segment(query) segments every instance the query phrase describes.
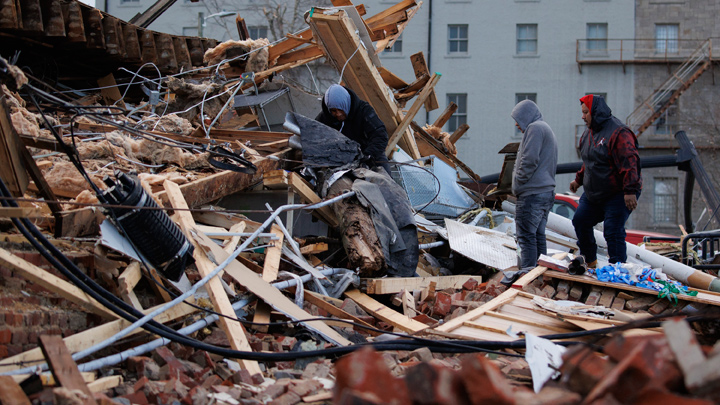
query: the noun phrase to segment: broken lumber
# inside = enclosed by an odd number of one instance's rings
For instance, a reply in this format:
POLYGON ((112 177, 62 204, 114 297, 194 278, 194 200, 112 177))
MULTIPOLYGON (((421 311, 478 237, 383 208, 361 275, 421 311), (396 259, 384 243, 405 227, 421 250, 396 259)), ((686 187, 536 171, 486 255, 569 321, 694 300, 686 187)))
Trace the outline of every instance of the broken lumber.
MULTIPOLYGON (((427 98, 431 95, 442 74, 436 73, 435 72, 413 103, 411 107, 405 115, 402 121, 392 133, 389 139, 388 145, 386 148, 385 153, 389 158, 394 151, 395 147, 403 134, 407 131, 409 126, 427 98)), ((412 144, 416 143, 413 136, 411 143, 412 144)), ((407 138, 405 142, 409 142, 407 138)))
POLYGON ((40 345, 49 367, 56 381, 65 388, 71 391, 76 390, 84 394, 84 397, 77 396, 81 403, 86 405, 97 404, 92 393, 87 386, 71 355, 60 336, 54 335, 42 335, 40 338, 40 345))
POLYGON ((18 383, 10 376, 0 376, 0 404, 30 405, 31 403, 18 383))
POLYGON ((406 316, 384 305, 356 289, 351 289, 344 292, 344 294, 355 302, 366 311, 384 322, 394 327, 409 333, 416 333, 429 327, 420 322, 410 319, 406 316))
MULTIPOLYGON (((226 334, 231 347, 235 350, 246 351, 252 351, 242 326, 239 322, 229 319, 236 319, 236 314, 223 288, 219 277, 213 277, 205 286, 216 310, 224 315, 219 318, 220 325, 226 334)), ((174 208, 181 209, 176 211, 176 220, 188 239, 195 247, 193 254, 201 277, 205 277, 214 270, 215 266, 206 255, 205 251, 196 243, 192 235, 195 223, 189 211, 183 210, 188 208, 178 185, 166 180, 164 185, 170 205, 174 208)), ((241 360, 240 363, 252 376, 262 372, 257 362, 249 360, 241 360)), ((222 251, 220 247, 216 246, 222 251)))
POLYGON ((457 276, 414 277, 400 278, 401 277, 391 278, 361 279, 361 283, 365 282, 367 286, 367 294, 394 294, 406 289, 410 291, 424 288, 432 282, 436 282, 436 289, 440 290, 445 289, 460 289, 464 283, 470 279, 474 279, 481 283, 483 279, 479 276, 474 276, 461 275, 457 276))

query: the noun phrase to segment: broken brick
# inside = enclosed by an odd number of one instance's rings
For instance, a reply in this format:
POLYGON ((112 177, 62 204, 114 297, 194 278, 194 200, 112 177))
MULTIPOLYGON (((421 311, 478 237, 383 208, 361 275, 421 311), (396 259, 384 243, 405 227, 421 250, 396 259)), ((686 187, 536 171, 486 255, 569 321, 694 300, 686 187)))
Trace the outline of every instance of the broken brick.
POLYGON ((462 371, 459 373, 463 381, 469 397, 477 404, 487 403, 498 404, 514 404, 515 402, 512 395, 513 389, 510 383, 502 374, 496 365, 483 354, 465 356, 462 361, 462 371))
POLYGON ((436 295, 432 311, 434 315, 442 317, 446 316, 451 311, 452 303, 452 298, 449 294, 442 292, 438 292, 436 295))
POLYGON ((431 363, 421 363, 408 369, 404 379, 413 404, 464 404, 469 403, 468 395, 462 379, 460 375, 449 367, 430 362, 431 363))
POLYGON ((410 399, 408 389, 403 380, 393 377, 382 356, 370 347, 365 347, 342 358, 336 362, 336 382, 334 388, 334 398, 341 398, 345 395, 350 395, 354 392, 361 392, 375 397, 383 403, 392 403, 403 404, 410 403, 410 399))

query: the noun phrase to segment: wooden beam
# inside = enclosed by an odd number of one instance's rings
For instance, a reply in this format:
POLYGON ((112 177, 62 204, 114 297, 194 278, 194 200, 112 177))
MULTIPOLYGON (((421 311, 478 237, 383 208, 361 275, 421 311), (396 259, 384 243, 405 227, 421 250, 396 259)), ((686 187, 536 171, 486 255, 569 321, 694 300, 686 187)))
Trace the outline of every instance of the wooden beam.
POLYGON ((300 248, 300 252, 304 255, 309 254, 315 254, 327 251, 329 247, 327 243, 321 242, 304 246, 300 248))
POLYGON ((432 125, 441 129, 445 124, 458 109, 458 105, 451 101, 443 112, 436 120, 432 125))
POLYGON ((359 318, 339 308, 326 300, 325 298, 330 298, 308 290, 304 290, 304 297, 306 301, 329 313, 331 315, 341 319, 351 320, 359 325, 364 326, 364 328, 360 328, 358 329, 373 336, 379 336, 381 333, 374 330, 376 328, 359 318))
POLYGON ((70 353, 60 336, 54 335, 42 335, 40 338, 40 345, 49 367, 56 381, 62 386, 70 391, 77 390, 86 395, 84 397, 76 396, 82 403, 88 405, 97 404, 92 393, 87 386, 70 353))
POLYGON ((464 283, 471 279, 474 279, 481 283, 483 278, 479 276, 472 276, 460 275, 458 276, 417 277, 412 277, 402 278, 398 277, 388 278, 361 279, 361 282, 367 283, 367 294, 395 294, 405 290, 417 290, 425 288, 432 282, 436 282, 436 288, 440 290, 449 288, 456 289, 460 289, 464 283))
POLYGON ((400 138, 408 128, 425 101, 430 95, 441 76, 439 73, 434 73, 430 80, 420 93, 407 113, 390 138, 385 152, 388 157, 391 156, 400 138))
POLYGON ((106 377, 100 378, 94 381, 87 384, 87 385, 91 392, 96 393, 100 393, 116 387, 123 383, 124 380, 122 376, 118 375, 112 375, 106 377))
MULTIPOLYGON (((225 269, 225 272, 241 285, 277 310, 294 320, 301 321, 315 317, 299 307, 293 302, 286 297, 276 288, 237 261, 231 261, 225 269)), ((352 343, 330 328, 321 321, 316 322, 303 322, 305 326, 319 333, 330 341, 343 347, 352 343)), ((206 252, 211 252, 215 260, 222 263, 229 255, 220 247, 200 232, 193 235, 195 243, 206 252)))
POLYGON ((444 156, 454 164, 460 167, 470 178, 479 183, 482 182, 482 178, 473 172, 472 169, 454 155, 445 152, 441 144, 425 131, 424 129, 414 122, 412 122, 411 125, 416 135, 421 137, 440 154, 444 156))
MULTIPOLYGON (((258 169, 256 173, 252 175, 230 171, 225 171, 208 176, 180 186, 180 190, 189 207, 194 208, 211 202, 223 197, 243 190, 261 181, 264 172, 275 169, 279 166, 279 162, 271 160, 265 160, 256 165, 258 169)), ((162 191, 153 195, 157 198, 167 207, 169 202, 166 191, 162 191)))
POLYGON ((105 105, 116 105, 122 109, 126 109, 125 103, 122 99, 122 95, 117 85, 114 75, 111 73, 97 80, 98 84, 101 88, 100 92, 105 105))
POLYGON ((10 376, 0 376, 0 404, 4 404, 31 405, 31 403, 18 383, 10 376))
POLYGON ((39 218, 45 216, 44 212, 39 208, 33 207, 0 207, 0 217, 15 218, 39 218))
MULTIPOLYGON (((280 262, 282 254, 282 247, 284 234, 278 225, 272 225, 271 231, 279 239, 270 242, 273 246, 266 249, 265 259, 263 267, 262 278, 266 282, 270 283, 276 280, 279 269, 280 262)), ((253 320, 256 323, 269 323, 271 319, 270 314, 271 310, 270 306, 263 302, 258 302, 253 320)), ((257 325, 258 331, 264 332, 268 331, 268 325, 257 325)))
POLYGON ((12 254, 8 251, 0 248, 0 263, 4 266, 21 275, 28 280, 45 288, 74 303, 79 305, 93 313, 100 315, 104 317, 113 319, 117 317, 114 313, 106 308, 79 288, 72 284, 12 254))
POLYGON ((428 328, 428 326, 420 322, 410 319, 406 316, 392 309, 373 299, 367 295, 355 289, 346 290, 344 294, 355 302, 366 311, 386 323, 406 332, 415 333, 428 328))
POLYGON ((469 130, 469 125, 467 124, 462 124, 451 134, 449 139, 451 143, 455 144, 462 136, 463 135, 469 130))
POLYGON ((118 278, 118 288, 122 299, 134 307, 139 310, 143 309, 133 289, 142 277, 142 273, 138 262, 131 262, 121 274, 118 278))
MULTIPOLYGON (((215 266, 206 255, 204 251, 195 241, 192 234, 194 230, 195 223, 189 211, 177 210, 176 219, 186 236, 195 246, 193 256, 196 261, 196 265, 201 277, 205 277, 214 270, 215 266)), ((234 319, 236 315, 218 276, 211 279, 205 286, 215 309, 222 314, 234 319)), ((239 322, 220 316, 219 321, 222 328, 226 334, 232 348, 236 350, 247 351, 252 351, 242 326, 239 322)), ((175 183, 165 180, 164 185, 170 205, 174 208, 188 208, 179 186, 175 183)), ((249 360, 241 360, 240 364, 253 375, 262 372, 257 362, 249 360)), ((221 252, 223 250, 218 246, 221 252)))
POLYGON ((417 313, 415 301, 413 296, 409 290, 402 290, 402 302, 403 312, 406 316, 410 318, 414 317, 417 313))
POLYGON ((22 160, 20 152, 20 148, 25 148, 17 133, 12 123, 6 101, 4 94, 0 96, 0 176, 12 194, 17 197, 22 197, 29 184, 29 178, 22 160))
POLYGON ((378 70, 384 82, 391 88, 395 90, 399 90, 405 88, 409 86, 406 82, 384 67, 380 67, 378 70))
MULTIPOLYGON (((415 54, 410 57, 413 68, 416 78, 419 78, 425 76, 429 76, 430 74, 423 52, 422 51, 415 54)), ((433 88, 430 93, 427 97, 424 104, 426 111, 432 111, 440 107, 439 106, 438 101, 433 88)))

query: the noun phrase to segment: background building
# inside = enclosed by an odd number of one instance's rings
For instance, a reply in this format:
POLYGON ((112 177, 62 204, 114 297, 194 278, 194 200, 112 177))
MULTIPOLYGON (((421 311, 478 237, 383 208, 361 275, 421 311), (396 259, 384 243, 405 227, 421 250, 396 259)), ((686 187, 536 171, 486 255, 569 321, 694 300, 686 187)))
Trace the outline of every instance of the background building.
MULTIPOLYGON (((558 138, 560 163, 580 161, 576 146, 584 128, 578 98, 589 93, 604 95, 616 116, 624 120, 662 85, 703 41, 720 36, 714 18, 720 10, 720 0, 673 1, 663 0, 510 0, 506 1, 426 0, 397 42, 380 56, 383 65, 408 82, 415 80, 409 56, 422 51, 432 72, 441 72, 442 78, 435 89, 441 108, 428 113, 421 111, 416 118, 417 123, 433 122, 449 102, 455 102, 460 107, 444 129, 449 132, 466 122, 471 128, 458 142, 458 156, 481 176, 501 171, 503 156, 496 153, 507 143, 520 141, 520 136, 509 113, 518 101, 529 98, 536 102, 558 138)), ((237 13, 246 20, 252 37, 267 36, 271 41, 306 27, 301 17, 310 7, 328 5, 307 0, 274 3, 266 0, 208 0, 195 3, 180 0, 148 28, 183 35, 202 35, 222 40, 237 39, 234 17, 223 17, 223 12, 237 13)), ((701 152, 706 168, 714 174, 715 139, 720 133, 718 90, 712 70, 708 68, 693 85, 640 135, 641 155, 669 155, 678 147, 672 135, 679 129, 685 130, 701 152)), ((644 189, 637 212, 632 216, 627 226, 679 234, 681 195, 685 175, 675 168, 644 170, 644 189)), ((337 79, 337 71, 316 65, 294 78, 311 90, 320 92, 337 79)), ((153 0, 106 0, 107 12, 128 20, 152 4, 153 0)), ((369 0, 364 2, 369 16, 393 5, 397 1, 369 0)), ((566 192, 573 175, 558 175, 557 192, 566 192)), ((696 189, 693 217, 696 221, 705 205, 696 189)), ((716 38, 715 49, 714 55, 720 55, 720 38, 716 38)))

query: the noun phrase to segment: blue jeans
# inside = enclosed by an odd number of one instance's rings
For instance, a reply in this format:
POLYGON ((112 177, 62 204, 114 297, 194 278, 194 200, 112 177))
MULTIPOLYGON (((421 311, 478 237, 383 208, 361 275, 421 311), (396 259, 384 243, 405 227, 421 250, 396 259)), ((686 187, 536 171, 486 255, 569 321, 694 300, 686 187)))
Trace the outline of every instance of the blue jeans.
POLYGON ((537 266, 537 260, 541 254, 547 254, 547 246, 545 233, 545 229, 549 213, 554 203, 554 192, 548 192, 544 193, 517 197, 515 223, 516 221, 516 233, 518 244, 521 250, 520 267, 521 272, 529 271, 537 266))
POLYGON ((607 243, 608 254, 610 263, 623 263, 627 261, 625 224, 631 212, 626 206, 624 200, 624 194, 620 193, 601 203, 590 202, 584 192, 580 199, 578 208, 572 220, 578 239, 578 246, 587 263, 597 260, 597 246, 593 227, 604 220, 603 234, 607 243))

